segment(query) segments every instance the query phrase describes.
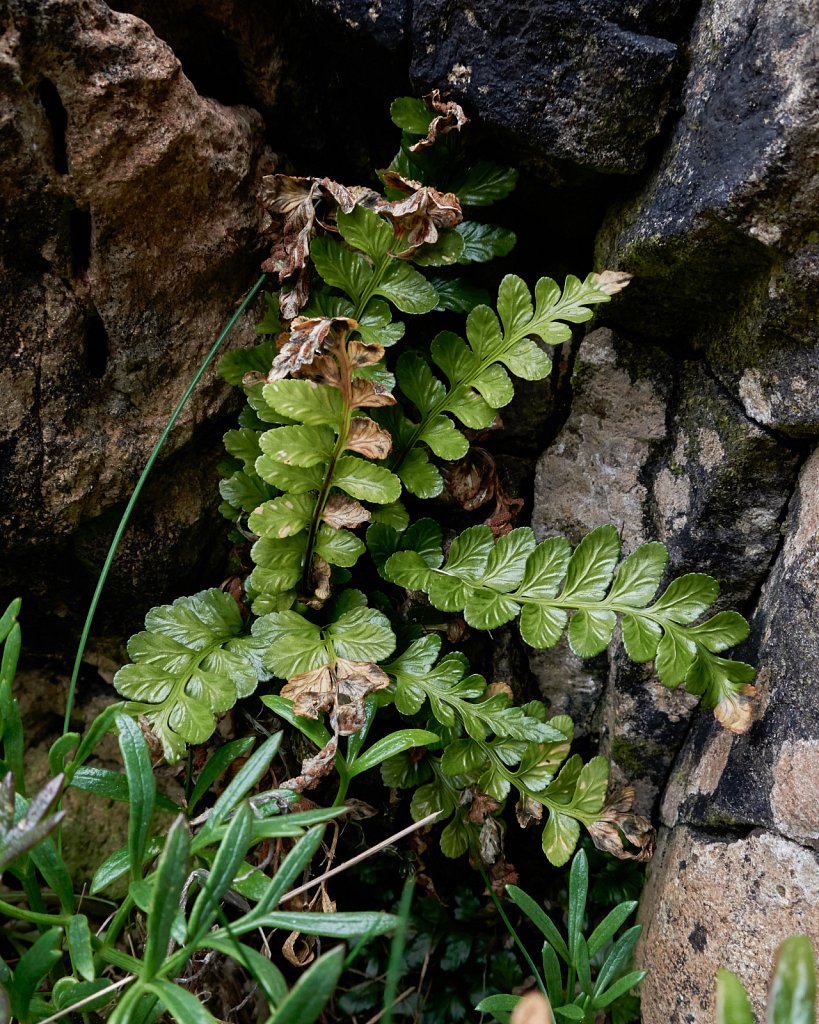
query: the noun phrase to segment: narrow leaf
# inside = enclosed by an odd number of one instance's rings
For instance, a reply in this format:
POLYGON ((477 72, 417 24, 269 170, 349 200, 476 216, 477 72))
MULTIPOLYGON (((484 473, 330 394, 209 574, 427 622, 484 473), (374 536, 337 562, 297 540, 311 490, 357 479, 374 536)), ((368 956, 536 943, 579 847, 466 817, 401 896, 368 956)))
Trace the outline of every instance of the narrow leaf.
POLYGON ((190 913, 188 924, 188 931, 191 941, 196 941, 211 926, 217 915, 222 898, 231 885, 250 845, 252 816, 249 804, 243 803, 234 816, 220 845, 207 877, 190 913))
POLYGON ((181 893, 187 874, 190 849, 190 837, 185 819, 180 814, 171 825, 162 854, 159 860, 146 926, 147 938, 144 955, 144 978, 148 980, 154 977, 160 968, 167 953, 172 928, 179 909, 181 893))
POLYGON ((181 1024, 218 1024, 217 1020, 204 1006, 197 997, 180 986, 164 979, 160 979, 148 985, 148 990, 154 993, 166 1008, 174 1020, 181 1024))
POLYGON ((435 733, 421 729, 404 729, 395 732, 375 743, 354 761, 349 773, 353 777, 376 766, 388 758, 409 749, 413 749, 437 743, 440 739, 435 733))
POLYGON ((121 714, 117 720, 119 735, 119 744, 128 781, 130 810, 128 834, 128 842, 131 876, 134 881, 141 879, 144 856, 149 839, 156 794, 156 784, 146 742, 139 727, 133 719, 121 714))
POLYGON ((72 964, 76 973, 88 981, 93 981, 95 977, 90 929, 85 915, 72 915, 68 921, 66 935, 68 948, 72 964))
POLYGON ((334 992, 344 966, 344 948, 339 946, 314 962, 299 978, 270 1020, 268 1024, 314 1024, 334 992))

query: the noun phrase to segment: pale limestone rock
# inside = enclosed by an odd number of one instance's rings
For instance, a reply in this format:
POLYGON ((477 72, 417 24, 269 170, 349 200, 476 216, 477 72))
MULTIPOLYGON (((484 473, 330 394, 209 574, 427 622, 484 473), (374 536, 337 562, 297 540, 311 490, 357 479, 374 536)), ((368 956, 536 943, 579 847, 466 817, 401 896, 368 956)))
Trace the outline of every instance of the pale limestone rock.
POLYGON ((819 859, 816 854, 787 839, 761 831, 737 840, 718 840, 685 825, 661 833, 638 916, 644 927, 638 947, 637 962, 649 972, 641 987, 641 1008, 643 1024, 712 1024, 715 1018, 715 975, 720 966, 739 974, 761 1019, 776 949, 783 939, 793 933, 808 934, 819 950, 819 859))

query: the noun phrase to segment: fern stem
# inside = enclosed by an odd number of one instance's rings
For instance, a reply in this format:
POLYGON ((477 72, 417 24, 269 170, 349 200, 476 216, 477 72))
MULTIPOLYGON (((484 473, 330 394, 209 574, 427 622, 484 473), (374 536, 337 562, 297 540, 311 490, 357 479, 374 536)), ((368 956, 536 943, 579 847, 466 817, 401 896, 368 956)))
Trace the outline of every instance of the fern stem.
POLYGON ((97 582, 81 635, 75 659, 66 702, 63 730, 63 736, 68 730, 81 664, 98 604, 116 553, 142 489, 169 434, 202 376, 230 331, 258 292, 267 276, 263 274, 256 282, 220 334, 196 372, 159 437, 136 484, 113 538, 97 582))
MULTIPOLYGON (((319 527, 332 485, 337 461, 346 448, 352 415, 352 369, 346 354, 347 334, 338 346, 339 357, 338 361, 341 378, 340 389, 345 401, 345 407, 339 433, 316 503, 308 530, 302 584, 305 594, 309 590, 311 570, 315 544, 319 527)), ((354 310, 353 319, 359 320, 382 280, 391 262, 390 257, 384 257, 374 268, 373 276, 354 310)))
POLYGON ((318 495, 309 527, 306 546, 302 585, 306 595, 309 589, 314 548, 322 518, 332 485, 337 462, 347 446, 352 416, 352 371, 346 350, 347 336, 340 340, 337 348, 338 356, 337 360, 340 376, 339 389, 344 400, 344 409, 337 439, 327 469, 321 490, 318 495))

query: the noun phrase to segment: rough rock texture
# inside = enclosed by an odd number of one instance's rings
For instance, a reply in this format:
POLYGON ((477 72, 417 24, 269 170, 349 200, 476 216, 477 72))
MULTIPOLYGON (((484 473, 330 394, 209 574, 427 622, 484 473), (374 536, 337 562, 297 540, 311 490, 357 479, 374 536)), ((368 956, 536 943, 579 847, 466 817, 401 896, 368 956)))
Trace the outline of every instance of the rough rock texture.
POLYGON ((764 1019, 766 994, 776 949, 784 938, 796 932, 809 935, 819 947, 819 857, 794 842, 760 831, 739 839, 719 839, 686 826, 661 834, 639 914, 644 927, 636 959, 649 972, 641 987, 641 1011, 644 1024, 701 1024, 715 1020, 715 974, 721 966, 738 974, 747 988, 760 1019, 764 1019))
POLYGON ((405 42, 411 7, 411 0, 313 0, 314 5, 341 20, 351 29, 363 32, 373 37, 378 44, 391 50, 396 49, 405 42))
MULTIPOLYGON (((78 613, 113 529, 109 519, 89 545, 89 526, 128 497, 147 456, 182 391, 252 277, 260 246, 261 213, 255 200, 256 176, 271 167, 258 114, 243 107, 228 108, 197 95, 170 49, 141 20, 112 12, 97 0, 12 0, 0 14, 0 86, 4 95, 0 125, 0 257, 4 282, 0 304, 2 331, 2 557, 8 573, 26 581, 28 613, 78 613)), ((169 513, 169 480, 179 490, 182 466, 214 466, 201 451, 182 454, 200 425, 226 411, 230 395, 210 373, 189 404, 168 442, 165 466, 143 508, 141 524, 154 543, 130 548, 127 575, 153 594, 178 585, 210 542, 216 525, 200 472, 185 484, 184 510, 169 513)), ((249 315, 239 327, 234 341, 249 340, 253 333, 249 315)), ((198 443, 215 436, 212 425, 198 443)))
POLYGON ((643 166, 649 141, 654 137, 666 112, 677 48, 672 41, 654 33, 665 29, 651 19, 658 6, 647 2, 630 5, 627 14, 621 4, 554 0, 536 5, 526 0, 447 0, 415 0, 412 17, 413 56, 411 72, 418 85, 447 89, 466 103, 488 123, 513 132, 544 156, 571 160, 584 167, 612 172, 634 172, 643 166))
POLYGON ((814 98, 819 80, 815 51, 816 8, 812 0, 785 5, 754 0, 723 0, 703 4, 691 40, 691 68, 681 96, 682 111, 657 169, 637 196, 611 214, 598 242, 599 259, 636 272, 637 280, 618 306, 617 323, 650 338, 687 339, 706 350, 713 369, 753 419, 766 426, 797 436, 819 434, 819 365, 816 354, 819 301, 818 196, 819 114, 814 98))
POLYGON ((800 455, 787 444, 749 419, 713 377, 702 361, 687 361, 675 368, 676 396, 669 408, 669 436, 650 471, 651 534, 670 546, 670 567, 676 571, 703 571, 715 576, 722 585, 721 605, 743 606, 755 593, 764 578, 780 540, 780 526, 796 477, 800 455))
POLYGON ((819 676, 819 606, 819 450, 804 466, 785 526, 786 538, 774 569, 766 583, 753 624, 753 646, 748 656, 758 666, 759 710, 750 732, 730 742, 704 722, 696 723, 665 796, 661 814, 666 825, 687 822, 707 827, 762 825, 793 840, 819 849, 819 710, 816 699, 816 681, 819 676))
POLYGON ((396 136, 387 116, 391 99, 410 91, 406 52, 404 0, 174 0, 112 0, 111 7, 142 17, 171 48, 198 92, 228 105, 247 104, 261 112, 284 169, 301 174, 327 175, 350 185, 373 180, 373 169, 387 165, 395 152, 396 136))

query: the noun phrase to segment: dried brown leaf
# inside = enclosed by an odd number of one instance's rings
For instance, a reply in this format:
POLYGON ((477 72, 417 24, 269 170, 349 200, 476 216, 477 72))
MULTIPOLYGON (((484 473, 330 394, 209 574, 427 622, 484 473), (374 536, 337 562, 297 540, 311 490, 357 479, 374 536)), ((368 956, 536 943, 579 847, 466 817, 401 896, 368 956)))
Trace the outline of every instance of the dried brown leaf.
POLYGON ((548 998, 538 991, 531 991, 523 996, 513 1010, 510 1020, 510 1024, 555 1024, 555 1019, 548 998))
POLYGON ((299 370, 299 376, 313 381, 317 383, 336 387, 340 386, 341 378, 340 371, 336 361, 331 355, 318 355, 308 364, 304 364, 299 370))
POLYGON ((370 511, 354 499, 344 495, 338 494, 333 496, 328 500, 323 513, 323 518, 326 523, 336 529, 343 528, 353 529, 372 519, 370 511))
POLYGON ((388 171, 381 174, 384 185, 390 189, 408 193, 406 198, 390 202, 384 201, 378 204, 377 211, 386 216, 393 224, 396 236, 402 243, 400 250, 395 254, 403 258, 411 258, 417 248, 424 244, 434 244, 438 239, 439 230, 454 228, 463 218, 460 202, 454 193, 442 193, 413 180, 404 178, 396 172, 388 171))
POLYGON ((491 515, 483 523, 489 526, 496 539, 510 532, 513 528, 517 517, 524 506, 524 500, 520 498, 512 498, 507 495, 498 480, 495 493, 496 505, 491 515))
POLYGON ((504 857, 500 857, 489 869, 489 877, 491 886, 496 895, 500 897, 506 895, 506 886, 511 885, 516 885, 519 880, 518 874, 513 864, 506 861, 504 857))
POLYGON ((377 382, 358 378, 352 381, 352 407, 357 408, 374 408, 395 405, 396 400, 393 394, 383 385, 377 382))
POLYGON ((353 798, 349 798, 344 801, 344 805, 347 810, 346 820, 356 821, 369 819, 379 814, 379 810, 375 807, 359 799, 353 798))
POLYGON ((632 859, 642 862, 648 861, 653 855, 656 837, 656 832, 648 819, 643 816, 631 813, 635 794, 634 787, 623 787, 611 795, 597 820, 588 825, 588 831, 596 847, 615 856, 619 859, 632 859))
POLYGON ((280 310, 286 319, 292 318, 305 303, 309 293, 309 275, 306 269, 311 240, 315 232, 315 198, 318 187, 316 179, 269 174, 262 179, 261 202, 278 221, 278 229, 269 258, 262 263, 262 270, 276 275, 280 284, 290 280, 291 289, 280 294, 280 310))
POLYGON ((481 859, 485 865, 493 865, 502 854, 502 839, 500 827, 496 819, 487 816, 482 825, 479 833, 478 846, 481 859))
POLYGON ((392 447, 392 435, 367 416, 356 416, 351 421, 347 441, 347 448, 370 459, 385 459, 389 454, 392 447))
POLYGON ((431 108, 439 114, 430 124, 426 138, 420 140, 410 147, 410 152, 417 152, 435 144, 437 137, 453 130, 459 130, 470 121, 460 105, 453 101, 443 101, 439 90, 435 89, 428 95, 423 98, 431 108))
POLYGON ((311 242, 318 224, 335 231, 335 212, 338 207, 349 213, 356 203, 377 195, 368 189, 348 188, 326 178, 297 177, 278 174, 265 176, 262 180, 260 199, 274 221, 275 236, 270 256, 262 263, 262 270, 276 275, 280 284, 289 283, 289 290, 280 292, 280 309, 283 317, 288 320, 296 316, 309 297, 310 276, 307 267, 311 242))
POLYGON ((608 295, 613 295, 621 291, 626 288, 631 280, 633 275, 626 272, 606 270, 598 274, 593 275, 593 283, 596 288, 608 295))
POLYGON ((308 582, 308 589, 311 596, 307 603, 310 607, 321 608, 331 595, 331 581, 332 569, 328 562, 317 553, 313 557, 308 582))
POLYGON ((291 677, 280 691, 281 696, 293 701, 295 714, 316 719, 321 711, 329 711, 335 702, 335 678, 330 666, 323 666, 317 669, 291 677))
POLYGON ((495 681, 487 686, 485 693, 485 698, 488 699, 499 693, 504 694, 508 699, 510 703, 514 701, 514 693, 510 684, 504 681, 495 681))
POLYGON ((378 344, 366 344, 362 341, 358 339, 353 339, 348 343, 347 352, 351 367, 355 369, 378 363, 384 356, 384 347, 378 344))
POLYGON ((338 338, 357 327, 357 321, 345 317, 324 318, 320 317, 308 318, 298 316, 292 322, 288 340, 284 342, 274 360, 267 378, 270 382, 281 379, 300 370, 302 366, 312 363, 318 354, 325 350, 332 350, 338 338))
POLYGON ((520 798, 516 804, 515 811, 517 820, 520 827, 524 829, 537 824, 542 820, 543 810, 543 805, 537 801, 525 795, 520 798))
POLYGON ((322 779, 334 771, 334 759, 338 746, 338 736, 334 735, 329 742, 314 755, 305 759, 302 764, 300 775, 283 783, 282 788, 293 790, 300 793, 316 787, 322 779))
POLYGON ((295 714, 316 719, 321 711, 328 711, 339 735, 350 735, 359 730, 364 721, 363 701, 366 696, 389 685, 389 677, 382 669, 370 662, 355 662, 339 658, 334 666, 327 666, 292 677, 281 689, 281 695, 293 701, 295 714))
POLYGON ((467 511, 473 511, 489 501, 495 495, 498 482, 495 462, 491 455, 483 449, 475 447, 463 458, 444 470, 448 496, 467 511))
POLYGON ((756 687, 746 684, 736 693, 729 694, 721 699, 714 709, 714 716, 725 728, 736 734, 742 734, 748 731, 752 723, 753 711, 752 699, 756 693, 756 687))

